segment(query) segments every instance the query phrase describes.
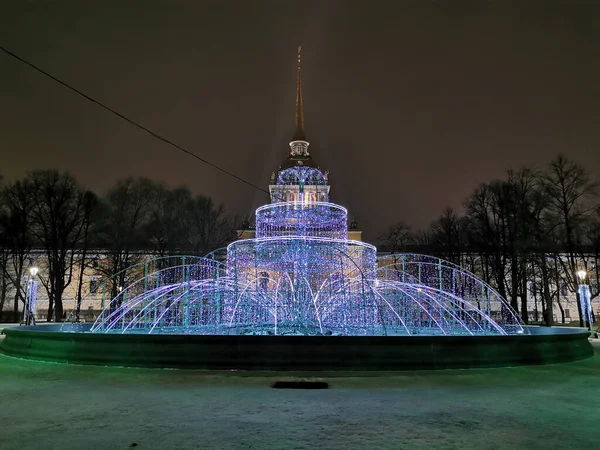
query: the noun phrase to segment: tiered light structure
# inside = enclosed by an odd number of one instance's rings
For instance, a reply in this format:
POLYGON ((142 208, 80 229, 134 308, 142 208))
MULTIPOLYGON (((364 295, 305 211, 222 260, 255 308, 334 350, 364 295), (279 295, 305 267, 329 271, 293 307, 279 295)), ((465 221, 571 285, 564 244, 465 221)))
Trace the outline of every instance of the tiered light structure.
POLYGON ((270 181, 271 204, 256 209, 255 238, 235 241, 228 246, 225 265, 212 255, 206 258, 191 258, 144 275, 121 292, 102 313, 92 328, 92 332, 293 335, 416 335, 429 334, 462 335, 524 333, 525 329, 511 307, 493 289, 471 274, 442 260, 421 255, 401 254, 377 258, 375 246, 348 239, 348 215, 346 209, 329 201, 328 175, 320 170, 310 155, 304 129, 299 53, 296 104, 296 127, 289 156, 270 181))

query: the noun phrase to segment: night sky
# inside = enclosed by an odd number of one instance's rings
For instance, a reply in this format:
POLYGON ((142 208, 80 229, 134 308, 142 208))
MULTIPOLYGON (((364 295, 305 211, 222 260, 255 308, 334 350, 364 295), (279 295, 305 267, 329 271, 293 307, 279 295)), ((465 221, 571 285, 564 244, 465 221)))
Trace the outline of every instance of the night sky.
MULTIPOLYGON (((287 156, 294 127, 296 48, 301 43, 306 133, 313 158, 330 174, 332 201, 346 206, 364 229, 368 241, 392 223, 402 219, 416 228, 426 227, 447 206, 458 207, 479 183, 503 176, 507 168, 533 165, 540 168, 561 152, 585 165, 593 176, 600 174, 600 1, 522 1, 528 8, 509 6, 510 2, 341 1, 139 2, 5 1, 0 9, 0 44, 17 54, 193 152, 266 189, 270 174, 287 156)), ((101 193, 125 176, 145 176, 173 186, 184 184, 225 204, 231 212, 247 215, 269 198, 162 143, 0 52, 0 172, 10 181, 33 169, 54 168, 71 171, 84 185, 101 193)))

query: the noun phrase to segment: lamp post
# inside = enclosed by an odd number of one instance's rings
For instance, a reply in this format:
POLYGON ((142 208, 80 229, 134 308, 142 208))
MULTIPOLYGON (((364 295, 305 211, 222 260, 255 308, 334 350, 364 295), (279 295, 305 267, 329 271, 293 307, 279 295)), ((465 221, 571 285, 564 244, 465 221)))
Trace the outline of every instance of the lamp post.
POLYGON ((586 283, 587 273, 584 269, 577 272, 577 276, 579 280, 578 290, 580 301, 581 309, 580 313, 582 318, 587 322, 587 328, 592 332, 592 315, 589 285, 586 283))
POLYGON ((35 309, 37 297, 37 282, 35 278, 39 271, 39 269, 35 266, 29 267, 29 274, 27 282, 26 291, 26 295, 24 311, 23 321, 25 325, 35 325, 35 309))

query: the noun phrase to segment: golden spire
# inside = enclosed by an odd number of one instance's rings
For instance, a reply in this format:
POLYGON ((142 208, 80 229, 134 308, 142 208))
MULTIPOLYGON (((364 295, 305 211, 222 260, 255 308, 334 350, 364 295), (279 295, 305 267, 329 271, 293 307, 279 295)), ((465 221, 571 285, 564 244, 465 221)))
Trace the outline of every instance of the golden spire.
POLYGON ((301 69, 301 46, 298 47, 297 62, 297 78, 296 101, 296 128, 293 137, 293 141, 300 140, 305 141, 306 139, 304 129, 303 103, 302 92, 301 69))

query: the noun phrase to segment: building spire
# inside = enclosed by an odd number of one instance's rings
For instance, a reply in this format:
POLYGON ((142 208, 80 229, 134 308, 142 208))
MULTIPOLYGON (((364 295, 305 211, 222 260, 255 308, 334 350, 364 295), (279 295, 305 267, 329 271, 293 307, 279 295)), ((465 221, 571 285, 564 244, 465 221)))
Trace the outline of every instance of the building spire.
POLYGON ((303 104, 302 91, 301 68, 301 46, 299 46, 297 56, 297 76, 296 99, 296 128, 293 137, 293 141, 297 141, 299 140, 304 141, 306 140, 304 128, 303 104))

